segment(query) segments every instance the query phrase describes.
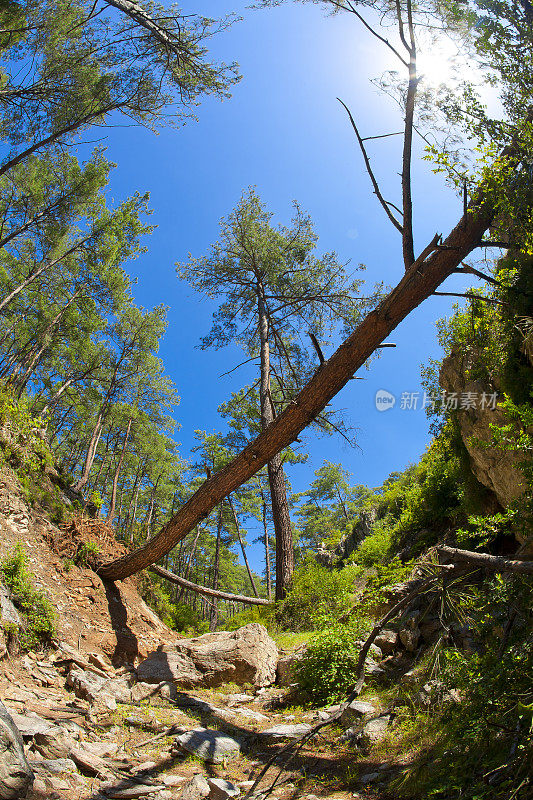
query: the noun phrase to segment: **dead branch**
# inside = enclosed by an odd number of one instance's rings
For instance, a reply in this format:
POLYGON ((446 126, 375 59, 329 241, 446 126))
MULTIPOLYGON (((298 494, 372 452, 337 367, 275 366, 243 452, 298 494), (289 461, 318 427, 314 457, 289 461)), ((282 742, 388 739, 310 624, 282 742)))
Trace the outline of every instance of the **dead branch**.
POLYGON ((339 98, 337 98, 346 111, 355 134, 362 154, 366 169, 374 189, 375 194, 382 206, 389 219, 399 232, 403 234, 403 227, 400 223, 394 216, 391 211, 389 205, 385 200, 380 190, 379 185, 372 169, 368 155, 363 141, 350 110, 344 102, 339 98))
POLYGON ((443 557, 445 561, 458 562, 465 562, 477 565, 498 573, 505 573, 509 572, 523 574, 533 574, 533 561, 525 561, 509 559, 484 553, 472 552, 443 545, 436 548, 438 552, 443 557))
POLYGON ((256 597, 251 597, 238 595, 216 590, 200 585, 191 582, 157 565, 151 565, 150 570, 156 574, 175 584, 195 593, 207 596, 253 605, 270 605, 268 600, 256 597))

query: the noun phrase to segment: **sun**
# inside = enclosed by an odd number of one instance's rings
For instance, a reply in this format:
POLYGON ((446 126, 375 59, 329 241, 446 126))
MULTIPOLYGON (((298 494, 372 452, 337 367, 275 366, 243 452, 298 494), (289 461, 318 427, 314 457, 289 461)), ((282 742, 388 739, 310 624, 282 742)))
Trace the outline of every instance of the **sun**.
POLYGON ((466 76, 472 79, 472 65, 468 63, 467 57, 459 42, 455 41, 447 35, 430 42, 422 42, 419 47, 417 58, 417 70, 423 87, 436 87, 442 84, 449 85, 455 84, 466 76))

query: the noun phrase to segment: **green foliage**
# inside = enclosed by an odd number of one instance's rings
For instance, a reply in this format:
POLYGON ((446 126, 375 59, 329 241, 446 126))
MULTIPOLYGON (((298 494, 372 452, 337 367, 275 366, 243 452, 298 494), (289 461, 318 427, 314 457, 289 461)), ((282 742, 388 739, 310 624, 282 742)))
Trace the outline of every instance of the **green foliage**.
POLYGON ((355 588, 354 584, 358 571, 357 567, 350 566, 340 570, 330 570, 318 564, 310 555, 294 572, 291 587, 285 599, 277 604, 276 617, 280 625, 284 628, 296 631, 318 630, 331 624, 350 609, 355 588))
POLYGON ((434 744, 417 758, 397 787, 400 797, 420 796, 442 800, 507 800, 512 797, 524 800, 530 796, 533 745, 530 708, 532 701, 533 640, 531 636, 533 582, 526 576, 499 576, 479 587, 470 598, 468 621, 484 646, 472 655, 451 648, 443 652, 442 680, 446 686, 457 689, 461 699, 459 703, 439 712, 433 724, 434 744))
POLYGON ((85 542, 78 547, 74 556, 73 560, 76 565, 81 567, 85 567, 94 565, 101 550, 99 546, 96 542, 88 541, 90 542, 85 542))
POLYGON ((18 642, 22 650, 29 650, 49 645, 56 634, 55 623, 55 612, 44 591, 35 589, 32 584, 34 578, 28 567, 27 558, 22 545, 18 544, 10 555, 0 563, 0 571, 3 581, 10 591, 15 605, 19 611, 24 624, 17 634, 18 642))
POLYGON ((355 644, 358 637, 364 633, 364 627, 353 624, 349 626, 337 625, 326 628, 310 640, 303 658, 298 662, 297 673, 298 682, 315 704, 325 704, 337 701, 344 697, 349 686, 353 684, 357 676, 356 670, 359 647, 355 644))
POLYGON ((234 631, 241 627, 250 623, 258 623, 264 625, 270 633, 275 635, 278 629, 276 621, 275 608, 274 603, 270 606, 250 606, 245 610, 238 613, 223 622, 223 626, 224 630, 229 630, 234 631))

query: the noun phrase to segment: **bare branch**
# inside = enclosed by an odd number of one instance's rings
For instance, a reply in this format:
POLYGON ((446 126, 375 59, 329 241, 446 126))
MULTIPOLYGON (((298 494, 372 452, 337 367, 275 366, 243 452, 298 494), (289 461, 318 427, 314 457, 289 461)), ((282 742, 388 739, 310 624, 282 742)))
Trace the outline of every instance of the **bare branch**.
POLYGON ((348 114, 352 127, 356 135, 363 157, 365 165, 373 186, 374 192, 385 211, 389 219, 399 232, 403 234, 403 227, 391 212, 389 205, 384 199, 372 169, 363 141, 350 111, 346 104, 339 98, 337 98, 348 114))

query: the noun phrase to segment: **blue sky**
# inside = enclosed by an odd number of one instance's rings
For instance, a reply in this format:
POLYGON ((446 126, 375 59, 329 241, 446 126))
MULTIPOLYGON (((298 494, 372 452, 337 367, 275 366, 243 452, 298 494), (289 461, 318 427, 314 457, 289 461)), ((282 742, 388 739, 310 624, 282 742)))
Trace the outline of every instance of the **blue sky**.
MULTIPOLYGON (((253 184, 278 221, 288 221, 294 198, 310 213, 320 237, 320 250, 334 250, 354 267, 364 262, 369 283, 394 284, 403 271, 399 235, 388 222, 371 189, 351 128, 337 97, 348 103, 364 136, 401 130, 400 111, 369 82, 391 65, 385 51, 347 14, 328 18, 318 5, 289 3, 273 9, 250 10, 239 0, 223 3, 205 0, 190 5, 190 10, 214 16, 236 10, 244 19, 210 42, 212 58, 238 62, 243 78, 226 102, 207 100, 198 108, 198 120, 179 130, 165 129, 158 135, 134 127, 111 129, 107 138, 108 157, 119 165, 112 175, 111 192, 117 201, 134 190, 150 191, 156 232, 148 239, 149 251, 130 266, 139 279, 135 291, 138 302, 146 307, 162 302, 169 305, 169 327, 160 353, 182 399, 177 413, 182 456, 188 457, 195 429, 221 429, 216 407, 233 392, 253 379, 252 369, 244 368, 223 379, 217 377, 243 360, 237 348, 203 352, 195 347, 209 328, 213 306, 175 278, 174 262, 205 253, 218 234, 218 221, 237 204, 242 190, 253 184)), ((377 390, 420 391, 420 364, 439 355, 434 322, 451 311, 450 298, 431 298, 390 337, 398 345, 359 373, 365 380, 350 382, 337 398, 335 407, 345 409, 352 424, 358 429, 358 449, 351 449, 335 438, 308 439, 310 462, 293 468, 290 475, 295 490, 304 489, 324 459, 342 463, 352 473, 354 482, 377 486, 391 473, 418 459, 429 440, 427 419, 422 411, 395 409, 379 414, 373 401, 377 390)), ((437 231, 445 234, 461 213, 460 202, 418 158, 414 168, 414 201, 417 251, 421 250, 437 231)), ((399 201, 400 136, 371 143, 369 149, 387 199, 399 201)), ((449 280, 447 289, 461 288, 459 277, 449 280)))

